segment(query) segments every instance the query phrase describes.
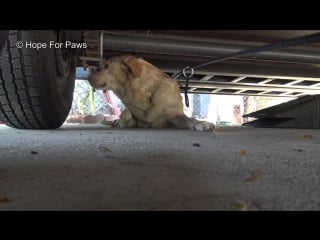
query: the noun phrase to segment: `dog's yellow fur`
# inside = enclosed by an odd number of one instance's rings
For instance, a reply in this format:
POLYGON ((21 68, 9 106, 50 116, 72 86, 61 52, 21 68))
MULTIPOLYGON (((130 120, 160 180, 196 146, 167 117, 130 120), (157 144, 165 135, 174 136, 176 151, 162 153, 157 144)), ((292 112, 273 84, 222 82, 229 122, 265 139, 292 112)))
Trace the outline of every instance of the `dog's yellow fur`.
POLYGON ((120 119, 120 127, 140 127, 163 128, 169 127, 180 128, 187 128, 202 131, 212 131, 215 127, 213 123, 202 121, 187 117, 184 113, 182 100, 178 83, 156 67, 142 59, 131 56, 120 56, 110 58, 100 66, 99 70, 90 77, 89 81, 94 88, 105 90, 112 90, 122 101, 126 108, 121 114, 120 119))

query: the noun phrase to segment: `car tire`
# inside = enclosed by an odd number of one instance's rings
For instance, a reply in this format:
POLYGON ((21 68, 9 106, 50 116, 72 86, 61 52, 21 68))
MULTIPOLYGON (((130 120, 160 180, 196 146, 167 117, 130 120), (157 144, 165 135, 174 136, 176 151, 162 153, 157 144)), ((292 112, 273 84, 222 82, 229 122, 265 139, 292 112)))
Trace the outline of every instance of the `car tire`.
POLYGON ((0 53, 0 120, 10 127, 22 129, 52 129, 60 127, 64 122, 68 115, 72 104, 75 79, 76 55, 72 49, 63 48, 63 43, 60 47, 50 47, 50 40, 54 43, 61 41, 62 34, 56 31, 29 31, 9 31, 8 38, 0 53), (38 44, 42 44, 40 49, 38 44))

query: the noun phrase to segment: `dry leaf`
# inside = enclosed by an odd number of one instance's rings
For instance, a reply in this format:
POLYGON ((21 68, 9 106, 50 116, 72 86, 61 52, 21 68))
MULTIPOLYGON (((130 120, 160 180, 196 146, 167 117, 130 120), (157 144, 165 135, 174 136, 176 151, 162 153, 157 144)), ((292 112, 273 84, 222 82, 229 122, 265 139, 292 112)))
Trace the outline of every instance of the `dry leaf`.
POLYGON ((108 148, 104 146, 102 146, 98 148, 99 151, 104 152, 110 152, 112 151, 108 148))
POLYGON ((34 154, 38 154, 38 152, 31 150, 31 152, 29 153, 34 154))
POLYGON ((248 211, 248 205, 244 202, 239 202, 235 204, 235 210, 238 211, 248 211))
POLYGON ((304 150, 300 149, 293 149, 294 151, 301 152, 306 152, 304 150))
POLYGON ((198 143, 193 143, 192 146, 196 147, 200 147, 200 144, 198 143))
POLYGON ((240 155, 243 155, 241 156, 246 155, 247 155, 247 154, 246 150, 242 149, 240 151, 240 155))
POLYGON ((305 139, 306 138, 312 139, 313 138, 312 135, 311 135, 307 134, 309 135, 304 135, 305 139))
POLYGON ((252 171, 250 176, 244 180, 245 184, 247 182, 253 182, 257 180, 257 179, 261 174, 261 170, 257 168, 258 169, 256 169, 253 171, 252 171))
POLYGON ((10 202, 13 200, 6 198, 8 197, 2 197, 4 198, 0 198, 0 204, 10 202))

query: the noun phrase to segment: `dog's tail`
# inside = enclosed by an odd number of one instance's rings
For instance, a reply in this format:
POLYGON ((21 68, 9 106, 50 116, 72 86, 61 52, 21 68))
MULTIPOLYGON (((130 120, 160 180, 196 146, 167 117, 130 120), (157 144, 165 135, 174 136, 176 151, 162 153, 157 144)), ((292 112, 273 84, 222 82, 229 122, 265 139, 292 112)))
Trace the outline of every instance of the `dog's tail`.
POLYGON ((215 129, 215 125, 212 123, 204 121, 200 121, 196 119, 188 117, 185 115, 178 115, 168 120, 170 124, 172 124, 175 128, 182 129, 191 129, 199 131, 212 131, 215 129))

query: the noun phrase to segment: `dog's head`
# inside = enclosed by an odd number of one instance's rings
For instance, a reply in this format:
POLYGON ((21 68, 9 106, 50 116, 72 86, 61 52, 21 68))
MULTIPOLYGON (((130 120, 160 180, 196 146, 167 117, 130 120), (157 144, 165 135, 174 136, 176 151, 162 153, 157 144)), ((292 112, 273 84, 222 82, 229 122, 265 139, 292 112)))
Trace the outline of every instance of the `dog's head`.
POLYGON ((139 59, 133 56, 119 56, 117 57, 112 57, 107 60, 102 62, 96 72, 88 79, 90 83, 94 88, 104 90, 115 90, 123 86, 124 83, 130 79, 140 77, 142 69, 139 59))

